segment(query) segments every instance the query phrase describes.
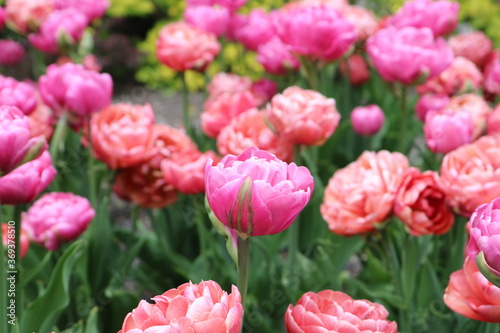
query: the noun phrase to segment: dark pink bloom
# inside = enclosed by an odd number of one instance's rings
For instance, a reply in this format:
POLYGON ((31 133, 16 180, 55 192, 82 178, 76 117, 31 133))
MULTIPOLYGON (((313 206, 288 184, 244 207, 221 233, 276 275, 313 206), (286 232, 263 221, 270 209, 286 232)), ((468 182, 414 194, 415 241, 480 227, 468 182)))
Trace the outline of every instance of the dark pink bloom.
POLYGON ((292 47, 289 45, 282 42, 280 38, 274 36, 273 38, 258 47, 257 61, 261 64, 267 72, 277 75, 284 75, 291 71, 296 71, 300 66, 300 64, 296 57, 292 53, 292 47))
POLYGON ((224 7, 227 8, 232 11, 235 11, 247 3, 248 0, 213 0, 213 3, 224 7))
POLYGON ((256 101, 256 105, 260 106, 268 102, 278 91, 278 87, 277 83, 271 80, 264 78, 259 80, 252 83, 250 90, 254 96, 256 101))
POLYGON ((11 40, 0 40, 0 66, 12 66, 16 65, 24 58, 25 52, 23 46, 19 43, 15 41, 11 40))
POLYGON ((275 35, 274 29, 269 15, 263 9, 254 9, 247 15, 243 15, 237 14, 233 17, 231 37, 244 45, 247 49, 255 51, 259 48, 259 46, 264 44, 271 40, 275 35))
POLYGON ((224 7, 219 7, 203 5, 199 5, 195 6, 188 6, 184 13, 184 17, 185 21, 195 27, 214 34, 219 37, 225 34, 227 30, 229 24, 230 18, 230 13, 228 9, 224 7))
POLYGON ((352 54, 347 60, 347 67, 345 61, 341 61, 340 68, 341 73, 345 75, 348 70, 349 79, 353 85, 362 85, 370 79, 370 73, 368 64, 364 58, 364 57, 358 54, 352 54))
POLYGON ((371 104, 373 105, 361 106, 357 107, 353 109, 350 115, 352 126, 355 132, 361 135, 370 136, 375 134, 382 128, 385 119, 385 115, 381 108, 377 105, 371 104))
POLYGON ((500 95, 500 51, 493 51, 490 55, 484 69, 484 82, 483 84, 486 90, 491 93, 496 95, 500 95))
POLYGON ((73 8, 79 11, 85 15, 89 23, 93 21, 94 19, 102 17, 110 6, 110 2, 107 0, 54 0, 55 5, 56 9, 60 9, 73 8))
POLYGON ((438 111, 445 107, 449 102, 450 98, 446 95, 438 94, 426 94, 421 96, 417 102, 415 106, 415 110, 419 119, 424 123, 426 115, 429 111, 434 110, 438 111))
POLYGON ((20 109, 25 115, 29 115, 37 106, 36 90, 34 84, 26 82, 20 82, 10 77, 4 77, 0 75, 0 105, 5 105, 14 106, 20 109))
POLYGON ((427 113, 424 126, 424 132, 427 145, 430 150, 436 153, 447 153, 465 144, 467 144, 473 141, 473 123, 471 115, 467 110, 451 110, 446 108, 441 110, 432 110, 427 113))
POLYGON ((0 6, 0 30, 2 30, 5 26, 5 25, 7 18, 7 13, 5 9, 5 8, 0 6))

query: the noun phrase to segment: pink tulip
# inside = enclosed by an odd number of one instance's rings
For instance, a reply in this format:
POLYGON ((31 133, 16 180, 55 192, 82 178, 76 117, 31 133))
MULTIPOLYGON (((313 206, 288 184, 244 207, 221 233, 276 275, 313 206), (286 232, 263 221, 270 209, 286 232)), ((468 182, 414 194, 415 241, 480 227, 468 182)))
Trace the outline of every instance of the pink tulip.
POLYGON ((246 4, 248 0, 213 0, 214 4, 217 4, 223 7, 227 8, 233 12, 240 8, 246 4))
POLYGON ((314 186, 313 178, 306 167, 298 167, 293 163, 287 164, 268 152, 251 147, 238 156, 230 155, 225 156, 215 167, 208 162, 205 173, 206 197, 209 205, 217 218, 226 226, 236 230, 242 239, 252 236, 269 235, 281 232, 290 226, 298 215, 310 200, 314 186))
POLYGON ((320 208, 322 216, 328 224, 330 230, 334 233, 346 236, 356 235, 374 231, 386 221, 391 215, 397 191, 402 181, 404 172, 410 167, 407 157, 399 153, 391 153, 384 150, 376 153, 365 151, 359 158, 342 169, 336 171, 330 180, 324 194, 323 202, 320 208))
MULTIPOLYGON (((2 242, 5 247, 9 246, 11 248, 15 242, 15 226, 10 223, 1 223, 2 233, 2 242)), ((25 228, 23 224, 21 224, 20 245, 20 258, 24 258, 29 248, 30 240, 25 228)))
POLYGON ((282 42, 280 38, 275 36, 265 43, 261 44, 258 48, 257 60, 264 68, 269 73, 277 75, 284 75, 291 71, 298 71, 300 64, 296 57, 292 53, 292 47, 289 45, 282 42))
POLYGON ((215 98, 223 93, 239 93, 244 92, 250 90, 252 86, 252 82, 250 78, 241 76, 231 73, 226 73, 222 72, 214 75, 211 81, 207 86, 207 90, 210 96, 215 98))
POLYGON ((217 148, 220 154, 225 155, 231 154, 234 155, 240 155, 247 149, 251 147, 255 147, 259 149, 265 150, 273 154, 279 159, 288 162, 293 161, 293 144, 284 138, 280 137, 271 130, 266 122, 265 112, 260 112, 256 109, 252 109, 243 113, 231 121, 230 124, 224 127, 217 138, 217 148))
POLYGON ((493 111, 489 116, 487 120, 487 135, 500 135, 500 104, 498 105, 497 105, 493 111))
POLYGON ((28 118, 16 107, 2 105, 0 108, 0 148, 0 176, 7 174, 23 163, 27 162, 39 156, 46 148, 45 140, 41 137, 31 138, 28 118))
POLYGON ((470 239, 466 250, 472 261, 476 261, 478 265, 482 265, 487 268, 490 274, 498 281, 500 281, 500 196, 489 203, 481 205, 475 210, 470 219, 470 239), (483 255, 479 256, 480 252, 483 255))
POLYGON ((26 204, 34 200, 41 192, 47 188, 54 178, 56 174, 56 169, 53 167, 51 157, 48 151, 45 151, 37 158, 20 166, 12 171, 8 174, 0 177, 0 203, 8 205, 26 204))
POLYGON ((73 8, 69 8, 55 11, 49 15, 45 21, 41 24, 40 29, 37 33, 33 33, 28 36, 29 40, 33 46, 43 52, 50 53, 56 53, 60 52, 62 48, 74 45, 79 42, 88 23, 85 15, 79 11, 73 8))
POLYGON ((426 116, 424 127, 424 132, 427 145, 430 150, 436 153, 447 153, 465 144, 467 144, 473 141, 473 124, 471 114, 465 110, 450 110, 445 108, 445 109, 438 111, 429 111, 426 116))
POLYGON ((489 106, 487 102, 480 96, 476 94, 465 94, 461 95, 452 97, 449 102, 446 106, 447 109, 456 110, 456 111, 463 110, 467 111, 471 115, 473 124, 473 138, 476 139, 480 137, 485 131, 488 117, 492 110, 489 106))
POLYGON ((268 106, 267 111, 269 120, 279 135, 284 137, 288 140, 295 144, 314 145, 321 145, 331 136, 338 126, 340 119, 340 115, 337 110, 335 100, 331 98, 328 98, 313 90, 305 90, 296 86, 287 88, 282 94, 275 95, 268 106))
POLYGON ((233 17, 231 38, 243 44, 247 49, 255 51, 262 45, 270 41, 275 35, 274 29, 269 15, 263 9, 253 9, 247 16, 238 14, 233 17))
POLYGON ((423 122, 425 121, 426 115, 431 110, 439 111, 445 107, 449 102, 450 98, 446 95, 438 94, 426 94, 421 96, 417 102, 415 106, 415 110, 419 119, 423 122))
POLYGON ((456 27, 458 23, 458 12, 460 7, 459 3, 446 0, 440 0, 436 1, 432 0, 413 0, 405 3, 401 9, 393 16, 389 20, 389 25, 391 25, 398 29, 405 27, 409 27, 422 28, 426 27, 431 29, 435 36, 442 36, 450 34, 456 27))
POLYGON ((347 60, 340 63, 340 69, 341 73, 345 75, 348 70, 349 81, 354 85, 362 85, 370 79, 370 74, 369 67, 366 61, 363 56, 356 54, 352 54, 347 60))
POLYGON ((493 46, 490 38, 486 36, 483 32, 479 31, 473 31, 471 32, 464 33, 451 37, 448 41, 448 43, 454 52, 455 56, 459 57, 464 57, 476 64, 478 67, 482 68, 486 62, 491 51, 493 46))
POLYGON ((381 108, 377 105, 371 104, 373 105, 362 106, 354 108, 351 113, 350 117, 353 128, 356 133, 361 135, 370 136, 376 134, 380 130, 383 125, 385 119, 385 115, 381 108))
POLYGON ((212 33, 219 37, 225 34, 227 30, 229 24, 230 18, 230 13, 228 9, 223 7, 219 7, 203 5, 196 6, 188 6, 184 13, 184 17, 185 21, 191 25, 204 31, 212 33))
POLYGON ((283 42, 291 46, 292 51, 302 56, 308 56, 325 61, 335 61, 344 55, 351 47, 357 39, 357 34, 353 25, 342 17, 336 10, 330 7, 322 6, 314 7, 310 6, 306 7, 301 6, 288 10, 284 10, 276 11, 272 18, 276 33, 283 42))
POLYGON ((285 324, 288 333, 338 332, 361 333, 375 332, 384 333, 397 333, 397 323, 392 321, 386 320, 389 314, 385 307, 380 304, 371 302, 367 300, 355 300, 345 293, 329 290, 324 290, 317 293, 309 292, 302 295, 295 306, 290 305, 287 310, 285 316, 285 324))
POLYGON ((158 40, 156 42, 156 55, 159 61, 165 65, 177 71, 184 71, 190 69, 203 72, 214 59, 220 51, 220 44, 218 43, 216 35, 196 28, 184 22, 176 22, 165 25, 160 31, 158 40))
POLYGON ((288 10, 299 7, 325 6, 341 11, 346 7, 349 6, 348 0, 299 0, 293 1, 288 2, 282 7, 284 10, 288 10))
POLYGON ((467 217, 469 217, 479 205, 487 203, 500 196, 500 161, 498 157, 500 153, 500 137, 484 136, 472 143, 460 147, 445 155, 441 165, 440 174, 440 181, 446 194, 448 205, 457 212, 467 217))
POLYGON ((198 284, 186 283, 174 289, 170 289, 161 295, 152 298, 153 303, 141 300, 138 306, 126 316, 121 329, 118 333, 150 333, 171 332, 216 333, 220 332, 231 333, 240 333, 243 320, 243 310, 240 293, 236 287, 232 285, 232 292, 228 295, 215 281, 203 281, 198 284))
POLYGON ((496 95, 500 95, 500 51, 496 51, 491 53, 485 66, 484 71, 484 81, 483 85, 488 92, 496 95))
POLYGON ((23 213, 22 218, 22 223, 25 227, 27 232, 32 240, 49 250, 54 251, 58 249, 62 243, 72 241, 85 231, 95 215, 95 211, 91 206, 89 201, 85 198, 71 193, 52 192, 44 195, 31 206, 27 213, 23 213))
POLYGON ((54 0, 55 6, 58 10, 69 8, 73 8, 77 10, 85 15, 89 23, 98 18, 102 17, 110 6, 110 2, 107 0, 54 0))
POLYGON ((19 43, 15 41, 11 40, 0 40, 0 66, 14 66, 20 63, 24 57, 25 53, 23 46, 19 43))
POLYGON ((453 59, 453 51, 447 45, 444 39, 440 38, 434 39, 432 31, 428 28, 424 28, 420 29, 412 27, 406 27, 398 29, 391 26, 377 32, 367 40, 367 51, 375 67, 383 79, 389 82, 400 82, 407 85, 426 78, 430 79, 438 75, 450 65, 453 59))
POLYGON ((444 303, 452 310, 468 318, 481 321, 500 323, 500 289, 488 281, 479 271, 475 263, 471 258, 467 257, 465 261, 462 269, 451 274, 449 283, 444 294, 444 303))
POLYGON ((380 29, 380 25, 374 13, 366 8, 358 6, 345 6, 341 11, 342 15, 345 19, 353 24, 357 33, 359 40, 364 41, 380 29))
POLYGON ((21 82, 17 81, 13 78, 9 77, 4 77, 0 75, 0 105, 5 105, 14 106, 20 109, 25 115, 28 115, 37 107, 36 90, 33 84, 26 82, 21 82))
POLYGON ((9 24, 11 26, 17 31, 22 34, 25 34, 31 31, 37 31, 41 23, 45 21, 50 14, 54 11, 54 0, 7 0, 5 6, 6 11, 9 24))
POLYGON ((257 105, 258 106, 264 105, 266 103, 277 93, 278 87, 277 83, 271 80, 263 78, 252 83, 250 90, 254 97, 257 105))

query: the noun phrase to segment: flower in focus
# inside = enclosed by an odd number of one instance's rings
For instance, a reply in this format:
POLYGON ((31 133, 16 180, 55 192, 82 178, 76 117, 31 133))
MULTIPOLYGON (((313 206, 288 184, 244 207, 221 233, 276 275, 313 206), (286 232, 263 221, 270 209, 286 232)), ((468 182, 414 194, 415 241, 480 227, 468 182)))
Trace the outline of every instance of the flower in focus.
POLYGON ((473 125, 473 138, 476 139, 480 137, 484 132, 486 128, 488 116, 491 114, 492 110, 489 106, 487 102, 480 96, 476 94, 462 94, 464 95, 455 96, 451 97, 450 101, 446 106, 447 109, 457 110, 465 110, 471 114, 473 125))
POLYGON ((236 14, 232 19, 233 21, 231 25, 232 29, 231 38, 243 44, 247 49, 255 51, 262 45, 270 41, 275 35, 274 29, 269 15, 262 9, 254 9, 247 15, 236 14))
POLYGON ((263 78, 252 83, 250 90, 252 93, 258 106, 264 105, 266 103, 277 93, 278 87, 277 83, 271 80, 263 78))
POLYGON ((449 48, 444 39, 440 38, 435 39, 432 32, 429 28, 423 28, 405 27, 400 29, 390 26, 379 31, 367 40, 367 51, 375 67, 383 79, 389 82, 400 82, 407 85, 414 83, 425 78, 429 79, 438 75, 450 65, 453 59, 453 51, 449 48))
POLYGON ((227 155, 215 167, 208 163, 205 171, 206 197, 209 205, 216 217, 226 226, 236 230, 241 238, 252 236, 270 235, 281 232, 290 226, 298 215, 310 200, 314 186, 313 178, 308 169, 302 166, 298 167, 295 163, 287 164, 268 152, 252 147, 245 150, 240 156, 227 155))
POLYGON ((380 304, 371 302, 367 300, 355 300, 345 293, 329 290, 324 290, 317 293, 309 292, 302 295, 295 306, 289 305, 285 315, 285 324, 288 333, 325 332, 340 332, 359 333, 366 332, 397 333, 397 322, 386 320, 389 314, 385 307, 380 304))
POLYGON ((345 75, 347 71, 348 73, 350 82, 354 85, 362 85, 370 79, 370 74, 369 67, 365 59, 360 55, 356 54, 352 54, 346 61, 341 62, 340 69, 341 73, 345 75))
MULTIPOLYGON (((15 239, 15 226, 5 222, 1 223, 2 233, 2 242, 4 246, 6 246, 13 243, 15 239)), ((24 258, 29 248, 30 240, 23 224, 21 224, 20 245, 20 258, 24 258)))
POLYGON ((290 45, 293 52, 303 56, 310 56, 317 59, 325 61, 335 61, 344 55, 353 45, 357 38, 357 34, 353 25, 348 21, 343 18, 339 12, 332 8, 327 6, 300 6, 287 10, 283 10, 276 11, 272 17, 273 24, 277 34, 284 43, 290 45))
POLYGON ((92 145, 92 151, 95 158, 104 162, 112 169, 125 168, 141 163, 150 158, 153 153, 153 125, 155 121, 153 110, 149 104, 143 106, 122 103, 120 104, 112 104, 100 112, 93 115, 90 122, 90 126, 92 145))
POLYGON ((247 91, 251 89, 252 83, 251 78, 247 77, 240 76, 232 73, 226 73, 222 72, 214 75, 211 81, 207 86, 207 90, 211 98, 212 97, 216 97, 224 93, 237 93, 247 91))
POLYGON ((496 287, 484 277, 478 269, 473 259, 467 257, 465 261, 462 269, 451 274, 449 283, 444 294, 444 303, 453 311, 463 316, 476 320, 487 322, 500 322, 500 288, 496 287))
POLYGON ((156 55, 159 61, 165 65, 177 71, 184 71, 190 69, 200 71, 204 71, 207 67, 214 59, 220 51, 220 45, 215 34, 203 31, 184 22, 175 22, 166 25, 160 31, 158 40, 156 42, 156 55))
POLYGON ((415 106, 415 110, 418 117, 423 123, 426 118, 427 113, 432 110, 438 111, 442 109, 449 103, 450 99, 447 95, 437 94, 425 94, 420 97, 415 106))
POLYGON ((66 47, 75 45, 79 42, 88 23, 85 15, 79 11, 73 8, 68 8, 61 10, 57 10, 51 13, 41 25, 39 31, 35 33, 31 33, 28 37, 31 44, 42 52, 51 53, 58 53, 66 47))
POLYGON ((351 122, 353 128, 356 133, 361 135, 370 136, 376 134, 380 130, 383 125, 385 118, 384 113, 381 108, 377 105, 371 104, 373 105, 361 106, 357 107, 353 109, 350 115, 351 122))
POLYGON ((486 36, 482 31, 473 31, 453 36, 448 40, 448 44, 453 50, 456 57, 464 57, 476 64, 480 68, 482 68, 486 62, 493 46, 491 39, 486 36))
POLYGON ((295 144, 314 145, 321 145, 333 134, 339 123, 340 119, 340 115, 336 108, 336 103, 334 99, 328 98, 313 90, 307 90, 294 86, 284 90, 282 94, 278 94, 273 97, 267 108, 267 114, 270 122, 274 127, 277 133, 281 136, 295 144))
POLYGON ((56 170, 52 164, 52 160, 48 151, 44 151, 39 157, 18 167, 9 173, 0 178, 0 204, 5 205, 15 205, 23 203, 29 203, 35 199, 41 192, 47 188, 54 178, 56 174, 56 170))
POLYGON ((293 160, 293 147, 292 143, 274 133, 267 125, 264 112, 260 112, 255 109, 251 109, 234 118, 229 125, 222 129, 217 139, 217 148, 221 155, 239 155, 247 149, 251 147, 255 147, 259 149, 265 150, 273 154, 279 159, 288 162, 293 160))
POLYGON ((500 137, 485 136, 480 138, 472 143, 462 146, 445 155, 440 168, 440 181, 446 194, 448 205, 456 211, 464 216, 469 217, 479 205, 487 203, 500 196, 500 161, 498 157, 500 154, 500 137))
POLYGON ((500 51, 496 51, 491 53, 489 58, 485 66, 484 71, 484 80, 483 84, 485 89, 490 93, 497 95, 500 95, 500 51))
POLYGON ((500 279, 500 198, 497 198, 489 203, 480 206, 475 210, 470 219, 470 239, 467 248, 467 252, 471 260, 475 261, 483 273, 486 277, 492 276, 495 281, 489 280, 498 286, 500 279), (484 273, 481 267, 485 267, 489 274, 484 273))
POLYGON ((39 198, 22 217, 22 223, 31 239, 35 242, 44 246, 46 249, 54 251, 58 249, 62 242, 68 242, 73 240, 85 231, 96 214, 90 203, 86 198, 70 193, 54 192, 50 192, 39 198))
POLYGON ((54 9, 54 0, 7 0, 5 4, 5 9, 7 13, 8 24, 20 33, 25 34, 31 31, 36 31, 44 20, 45 21, 50 14, 54 9))
POLYGON ((363 7, 359 6, 349 6, 351 5, 343 7, 341 11, 342 15, 345 19, 353 24, 357 33, 359 40, 364 41, 379 30, 380 26, 378 21, 373 12, 363 7))
POLYGON ((326 220, 331 231, 339 235, 350 236, 374 231, 386 221, 392 212, 394 201, 404 173, 409 167, 408 159, 400 153, 393 153, 383 150, 376 153, 365 151, 359 158, 342 169, 337 170, 329 182, 324 194, 323 202, 320 208, 322 217, 326 220))
POLYGON ((433 0, 414 0, 410 1, 407 1, 400 10, 389 19, 389 25, 391 25, 398 29, 405 27, 409 27, 422 28, 426 27, 431 29, 436 37, 450 34, 456 27, 458 23, 458 12, 461 5, 457 2, 442 0, 435 1, 433 0))
POLYGON ((36 92, 35 86, 33 84, 26 82, 20 82, 10 77, 5 77, 0 75, 0 105, 14 106, 21 110, 25 115, 29 115, 35 109, 37 105, 36 92))
POLYGON ((445 194, 439 184, 439 175, 434 171, 426 171, 422 173, 417 168, 411 168, 406 171, 397 193, 394 205, 394 213, 405 225, 409 233, 414 236, 431 235, 429 234, 439 235, 448 232, 454 223, 454 215, 446 205, 445 194))
POLYGON ((13 40, 0 40, 0 66, 14 66, 20 63, 24 56, 25 52, 23 46, 19 43, 13 40))
POLYGON ((432 110, 427 113, 424 126, 424 132, 427 145, 429 149, 435 153, 447 153, 463 145, 473 141, 473 124, 471 114, 466 110, 451 110, 446 108, 438 111, 432 110))
POLYGON ((300 66, 300 64, 296 57, 291 52, 291 46, 282 42, 280 38, 275 36, 266 42, 262 44, 258 47, 257 60, 264 68, 268 72, 275 75, 284 75, 291 71, 296 71, 300 66))
POLYGON ((489 116, 487 120, 487 135, 499 135, 500 133, 500 104, 498 105, 497 105, 493 111, 489 116))
POLYGON ((191 25, 204 31, 212 33, 219 37, 226 33, 230 19, 230 13, 228 9, 224 7, 220 7, 203 5, 199 5, 195 6, 188 6, 184 13, 184 20, 191 25))
POLYGON ((102 17, 110 6, 110 2, 107 0, 54 0, 55 6, 58 10, 69 8, 73 8, 77 10, 85 15, 89 23, 98 18, 102 17))

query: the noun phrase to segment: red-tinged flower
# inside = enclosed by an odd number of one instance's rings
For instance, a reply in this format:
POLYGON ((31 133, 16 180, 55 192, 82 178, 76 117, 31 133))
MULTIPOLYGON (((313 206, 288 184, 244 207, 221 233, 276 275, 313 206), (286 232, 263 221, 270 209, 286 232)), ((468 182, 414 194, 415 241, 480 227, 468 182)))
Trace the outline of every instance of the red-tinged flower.
MULTIPOLYGON (((3 222, 5 223, 1 223, 2 231, 2 237, 3 245, 8 248, 12 248, 15 243, 15 224, 7 223, 3 222)), ((21 224, 20 245, 20 258, 24 258, 29 248, 30 240, 25 228, 23 224, 21 224)))
POLYGON ((31 136, 33 138, 41 136, 45 137, 46 141, 50 142, 53 134, 55 125, 55 121, 53 118, 52 110, 46 105, 42 102, 40 100, 36 108, 28 117, 31 136))
POLYGON ((287 164, 268 152, 253 147, 246 150, 239 156, 227 155, 215 167, 208 161, 205 174, 206 196, 208 204, 215 215, 224 225, 237 231, 240 237, 245 238, 252 236, 270 235, 281 232, 290 226, 309 201, 313 192, 314 184, 313 178, 306 167, 298 167, 295 163, 287 164))
POLYGON ((354 85, 362 85, 370 79, 370 73, 368 64, 362 55, 354 54, 348 58, 346 62, 340 63, 340 69, 341 73, 345 75, 347 71, 350 82, 354 85), (347 65, 346 67, 346 63, 347 61, 347 65))
POLYGON ((459 34, 451 37, 448 41, 448 43, 454 52, 455 56, 459 57, 464 57, 468 59, 474 63, 480 68, 482 68, 486 62, 491 51, 493 46, 490 38, 486 36, 483 32, 479 31, 470 32, 459 34))
POLYGON ((485 89, 491 94, 500 95, 500 51, 493 51, 490 55, 484 68, 484 80, 483 84, 485 89))
POLYGON ((54 0, 7 0, 5 6, 8 24, 20 33, 25 34, 32 31, 37 31, 41 23, 45 21, 50 14, 54 11, 54 0))
POLYGON ((329 182, 324 194, 323 202, 320 208, 322 216, 328 224, 330 230, 334 233, 346 236, 350 236, 374 231, 386 221, 391 215, 397 191, 402 181, 403 174, 409 167, 408 159, 400 153, 391 153, 385 150, 377 152, 364 152, 358 159, 342 169, 337 170, 329 182))
POLYGON ((126 316, 121 329, 118 333, 186 332, 201 333, 240 333, 243 320, 243 308, 241 302, 241 295, 234 285, 230 294, 222 290, 220 286, 214 281, 203 281, 198 284, 186 283, 174 289, 169 290, 162 294, 152 298, 153 304, 142 300, 136 308, 126 316))
POLYGON ((271 80, 263 78, 252 83, 250 90, 254 96, 257 105, 259 106, 263 105, 269 101, 278 91, 278 87, 277 83, 271 80))
POLYGON ((361 333, 397 333, 397 323, 392 321, 386 320, 389 314, 385 307, 380 304, 371 302, 367 300, 355 300, 345 293, 329 290, 324 290, 317 293, 307 292, 300 298, 295 306, 290 305, 287 310, 285 316, 285 320, 286 328, 288 333, 338 332, 361 333))

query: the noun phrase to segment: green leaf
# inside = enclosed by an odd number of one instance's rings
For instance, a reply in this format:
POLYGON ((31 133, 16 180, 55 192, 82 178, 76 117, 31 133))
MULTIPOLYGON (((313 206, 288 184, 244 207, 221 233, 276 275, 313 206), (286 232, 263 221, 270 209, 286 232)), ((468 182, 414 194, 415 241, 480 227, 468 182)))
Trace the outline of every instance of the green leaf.
POLYGON ((87 320, 85 327, 84 333, 94 333, 99 332, 98 323, 98 307, 94 307, 91 311, 87 320))
POLYGON ((69 282, 72 270, 75 263, 81 255, 84 244, 82 241, 77 241, 70 246, 63 254, 56 265, 54 269, 47 287, 41 296, 28 305, 21 321, 24 332, 50 332, 52 329, 61 311, 67 307, 70 301, 69 292, 69 282))

